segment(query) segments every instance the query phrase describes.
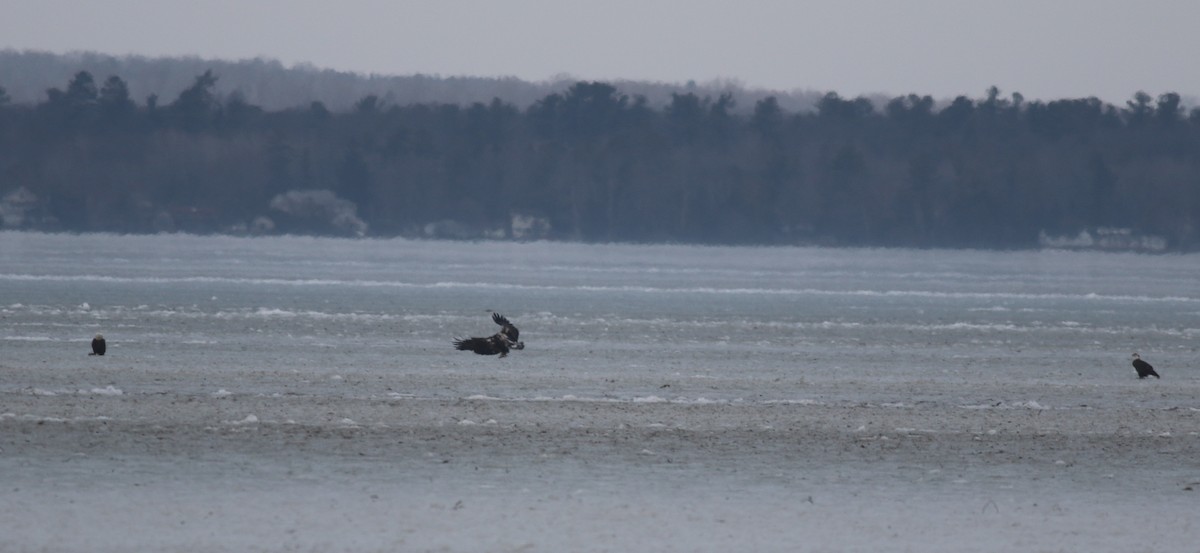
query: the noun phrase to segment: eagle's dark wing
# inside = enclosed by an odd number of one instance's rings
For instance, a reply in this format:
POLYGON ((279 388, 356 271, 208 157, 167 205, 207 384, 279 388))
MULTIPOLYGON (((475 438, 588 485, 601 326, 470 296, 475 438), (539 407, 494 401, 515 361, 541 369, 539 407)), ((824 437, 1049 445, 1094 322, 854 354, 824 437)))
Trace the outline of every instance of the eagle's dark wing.
POLYGON ((453 343, 457 350, 466 351, 472 351, 477 354, 484 355, 493 355, 497 354, 506 355, 509 351, 509 347, 507 342, 501 335, 496 335, 486 338, 481 338, 475 337, 463 339, 457 339, 453 343))
POLYGON ((507 320, 507 318, 502 315, 497 313, 493 313, 493 321, 497 324, 502 326, 501 333, 508 338, 509 341, 516 343, 519 341, 519 330, 507 320))

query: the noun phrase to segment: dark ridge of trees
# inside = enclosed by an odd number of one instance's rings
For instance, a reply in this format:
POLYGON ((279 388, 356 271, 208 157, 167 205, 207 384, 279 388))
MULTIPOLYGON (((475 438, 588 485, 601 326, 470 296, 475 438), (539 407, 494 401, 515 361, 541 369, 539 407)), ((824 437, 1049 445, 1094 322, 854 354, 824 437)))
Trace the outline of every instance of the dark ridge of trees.
POLYGON ((1185 111, 1177 94, 1137 94, 1123 107, 1091 98, 1035 102, 991 88, 982 98, 959 97, 939 109, 929 96, 907 95, 880 104, 826 93, 811 111, 790 111, 770 96, 743 107, 733 94, 674 93, 660 108, 607 82, 579 82, 522 107, 506 101, 399 104, 369 93, 341 111, 316 102, 289 109, 263 109, 237 93, 220 93, 218 72, 206 70, 192 77, 174 98, 135 100, 120 76, 97 77, 81 70, 34 105, 13 103, 0 89, 0 214, 6 227, 78 231, 300 232, 337 234, 542 237, 564 240, 1015 248, 1036 246, 1040 234, 1071 235, 1098 227, 1116 227, 1165 238, 1173 250, 1200 250, 1200 110, 1185 111))
MULTIPOLYGON (((0 49, 0 82, 7 86, 12 104, 35 104, 44 100, 46 90, 67 81, 80 70, 95 75, 122 75, 132 98, 140 102, 153 93, 165 98, 175 98, 198 75, 210 70, 221 77, 213 91, 222 97, 238 92, 247 103, 272 111, 309 106, 313 102, 320 102, 332 111, 349 111, 360 99, 372 95, 393 105, 445 103, 467 106, 477 102, 487 104, 494 98, 519 106, 527 106, 550 94, 564 90, 578 80, 568 76, 557 76, 542 82, 531 82, 512 77, 463 77, 416 74, 399 76, 356 73, 323 69, 303 64, 289 67, 276 60, 259 58, 236 61, 213 60, 194 57, 153 58, 137 56, 114 56, 92 52, 79 52, 62 55, 47 52, 0 49)), ((749 88, 733 80, 715 80, 710 82, 677 84, 656 82, 618 81, 610 83, 632 96, 644 96, 650 106, 661 109, 675 93, 717 97, 724 93, 735 95, 752 106, 755 101, 774 94, 784 108, 793 111, 811 110, 821 94, 811 91, 771 91, 749 88)))

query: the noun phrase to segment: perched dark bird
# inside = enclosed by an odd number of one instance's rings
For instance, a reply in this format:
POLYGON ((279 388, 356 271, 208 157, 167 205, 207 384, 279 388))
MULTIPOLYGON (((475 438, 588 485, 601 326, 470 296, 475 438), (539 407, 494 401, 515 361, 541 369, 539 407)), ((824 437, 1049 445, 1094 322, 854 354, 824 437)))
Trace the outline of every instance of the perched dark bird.
POLYGON ((91 346, 92 352, 88 355, 96 355, 103 356, 106 351, 106 343, 104 337, 98 333, 91 341, 91 346))
POLYGON ((1132 364, 1137 372, 1139 379, 1143 379, 1149 376, 1153 376, 1156 378, 1160 378, 1159 374, 1154 369, 1150 364, 1141 359, 1138 353, 1133 353, 1132 356, 1133 359, 1132 364))
POLYGON ((499 354, 501 358, 506 357, 510 350, 519 350, 524 349, 524 343, 519 340, 519 330, 508 321, 504 316, 497 313, 492 313, 492 320, 503 328, 497 333, 487 338, 474 337, 463 339, 456 339, 453 343, 457 350, 474 352, 481 355, 492 355, 499 354))

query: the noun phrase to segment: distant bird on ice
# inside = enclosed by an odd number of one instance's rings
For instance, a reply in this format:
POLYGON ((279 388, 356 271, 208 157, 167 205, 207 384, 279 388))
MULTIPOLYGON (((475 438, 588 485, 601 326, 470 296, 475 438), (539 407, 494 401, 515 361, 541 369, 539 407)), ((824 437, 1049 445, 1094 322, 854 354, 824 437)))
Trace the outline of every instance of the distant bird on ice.
POLYGON ((511 349, 519 350, 524 349, 524 343, 518 340, 520 331, 514 326, 501 314, 493 313, 492 320, 503 328, 495 335, 485 338, 474 337, 464 339, 459 337, 453 343, 457 350, 466 351, 472 351, 477 354, 484 355, 492 355, 499 354, 501 358, 506 357, 511 349))
POLYGON ((96 355, 103 356, 106 351, 106 343, 104 337, 98 333, 91 341, 91 346, 92 352, 88 355, 96 355))
POLYGON ((1143 379, 1149 376, 1153 376, 1156 378, 1160 378, 1159 374, 1154 369, 1150 364, 1141 359, 1138 353, 1133 353, 1132 356, 1133 359, 1132 364, 1137 372, 1139 379, 1143 379))

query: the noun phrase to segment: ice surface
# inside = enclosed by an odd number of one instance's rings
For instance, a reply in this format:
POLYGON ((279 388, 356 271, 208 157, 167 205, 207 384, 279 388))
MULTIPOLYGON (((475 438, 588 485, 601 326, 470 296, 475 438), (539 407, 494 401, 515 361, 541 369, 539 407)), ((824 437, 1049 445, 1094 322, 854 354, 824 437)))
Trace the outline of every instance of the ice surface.
POLYGON ((283 238, 69 236, 1 232, 0 242, 0 551, 1192 551, 1200 539, 1194 513, 1200 486, 1200 362, 1195 351, 1200 257, 1058 253, 479 243, 283 238), (503 359, 453 351, 451 336, 492 331, 491 311, 501 311, 517 324, 528 347, 503 359), (1157 366, 1162 381, 1139 381, 1128 363, 1133 350, 1157 366), (101 330, 111 343, 108 356, 88 356, 86 341, 101 330))

